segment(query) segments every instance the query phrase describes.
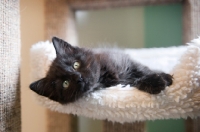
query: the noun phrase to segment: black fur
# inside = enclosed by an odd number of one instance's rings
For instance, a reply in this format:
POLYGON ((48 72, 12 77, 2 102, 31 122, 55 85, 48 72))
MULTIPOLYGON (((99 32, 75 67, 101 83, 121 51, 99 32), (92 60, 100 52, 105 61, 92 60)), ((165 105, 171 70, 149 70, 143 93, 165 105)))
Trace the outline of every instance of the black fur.
POLYGON ((151 94, 157 94, 164 90, 166 86, 172 85, 172 76, 163 72, 150 70, 149 68, 131 60, 128 56, 117 50, 107 50, 105 49, 91 50, 72 46, 66 42, 58 38, 54 37, 52 40, 56 51, 57 56, 53 62, 45 78, 32 83, 30 86, 31 90, 32 90, 41 95, 58 102, 64 104, 68 103, 73 102, 80 98, 84 95, 100 88, 104 88, 117 85, 118 84, 129 85, 137 87, 138 89, 151 94), (67 79, 70 83, 67 89, 63 88, 63 82, 67 79), (79 62, 80 66, 78 69, 74 69, 73 66, 74 62, 79 62))

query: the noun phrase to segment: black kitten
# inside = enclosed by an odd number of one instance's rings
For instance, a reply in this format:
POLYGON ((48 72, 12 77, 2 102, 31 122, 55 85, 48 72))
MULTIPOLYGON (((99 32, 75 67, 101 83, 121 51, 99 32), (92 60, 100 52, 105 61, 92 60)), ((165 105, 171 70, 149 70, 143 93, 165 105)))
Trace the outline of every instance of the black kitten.
POLYGON ((166 86, 172 85, 172 76, 163 72, 155 71, 150 70, 149 68, 138 63, 130 59, 128 55, 124 54, 120 51, 116 50, 96 49, 91 50, 72 46, 66 42, 58 38, 54 37, 52 40, 56 51, 57 56, 53 62, 45 78, 32 83, 30 86, 31 89, 40 95, 47 97, 50 99, 64 104, 75 101, 84 95, 100 88, 104 88, 117 85, 117 84, 130 85, 138 88, 138 89, 151 94, 157 94, 164 90, 166 86))

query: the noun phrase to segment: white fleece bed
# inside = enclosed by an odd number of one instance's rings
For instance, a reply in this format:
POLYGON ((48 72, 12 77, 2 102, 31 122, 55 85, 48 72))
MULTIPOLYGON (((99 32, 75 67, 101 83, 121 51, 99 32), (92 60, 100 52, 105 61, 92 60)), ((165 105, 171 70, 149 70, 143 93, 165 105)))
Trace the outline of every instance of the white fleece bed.
MULTIPOLYGON (((194 118, 200 115, 200 37, 194 40, 187 46, 163 48, 141 49, 128 49, 124 51, 134 59, 143 64, 148 66, 153 69, 157 69, 169 73, 173 74, 174 79, 172 85, 168 87, 158 95, 151 95, 147 93, 140 91, 133 87, 128 86, 124 87, 119 85, 94 92, 86 97, 84 97, 75 102, 66 105, 62 105, 56 102, 52 101, 45 97, 35 94, 35 98, 37 103, 54 111, 71 114, 80 115, 96 119, 100 119, 102 120, 106 119, 110 121, 124 123, 124 122, 129 122, 160 119, 179 118, 183 118, 190 117, 194 118)), ((40 42, 32 46, 31 51, 31 72, 32 82, 44 77, 48 70, 49 66, 56 55, 52 43, 48 42, 40 42)))

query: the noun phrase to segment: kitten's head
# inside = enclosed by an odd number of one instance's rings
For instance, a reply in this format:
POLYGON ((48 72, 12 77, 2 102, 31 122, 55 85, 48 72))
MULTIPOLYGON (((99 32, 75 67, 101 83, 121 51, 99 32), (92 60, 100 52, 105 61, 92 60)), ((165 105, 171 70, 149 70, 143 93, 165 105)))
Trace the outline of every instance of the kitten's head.
POLYGON ((94 55, 91 51, 84 49, 72 46, 66 42, 58 38, 54 37, 52 40, 54 46, 56 51, 56 57, 54 61, 52 63, 48 72, 47 73, 46 77, 34 82, 30 85, 31 90, 35 91, 38 94, 49 98, 50 99, 64 104, 65 103, 73 102, 80 98, 82 96, 94 86, 98 81, 100 69, 100 67, 94 55))

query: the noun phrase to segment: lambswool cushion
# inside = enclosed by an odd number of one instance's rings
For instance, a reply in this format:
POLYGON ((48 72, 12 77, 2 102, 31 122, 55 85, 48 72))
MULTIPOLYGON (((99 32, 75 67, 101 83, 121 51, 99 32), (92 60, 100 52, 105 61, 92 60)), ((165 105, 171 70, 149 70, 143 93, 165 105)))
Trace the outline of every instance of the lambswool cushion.
MULTIPOLYGON (((71 114, 80 115, 96 119, 106 119, 110 121, 123 123, 128 122, 149 120, 162 119, 177 118, 196 117, 200 115, 200 45, 200 38, 194 40, 186 46, 176 47, 163 48, 141 49, 126 49, 124 52, 130 55, 130 57, 139 62, 153 69, 161 70, 168 73, 173 74, 174 79, 172 85, 168 87, 163 91, 159 94, 153 95, 140 91, 133 87, 128 86, 124 87, 121 85, 119 85, 96 91, 76 101, 76 102, 65 105, 62 105, 47 98, 39 95, 35 94, 35 98, 37 102, 41 105, 50 109, 54 111, 71 114)), ((40 42, 34 45, 31 49, 31 66, 32 71, 31 75, 33 81, 43 78, 48 70, 49 66, 56 56, 52 43, 48 42, 40 42)))

